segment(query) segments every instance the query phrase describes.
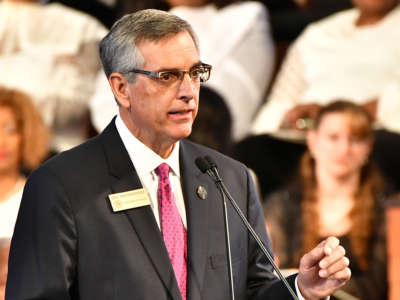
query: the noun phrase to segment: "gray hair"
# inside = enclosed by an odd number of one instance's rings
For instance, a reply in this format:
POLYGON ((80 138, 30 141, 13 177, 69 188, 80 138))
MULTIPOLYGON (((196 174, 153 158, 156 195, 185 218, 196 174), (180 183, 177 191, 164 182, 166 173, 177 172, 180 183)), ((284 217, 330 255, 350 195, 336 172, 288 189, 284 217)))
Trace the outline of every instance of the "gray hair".
MULTIPOLYGON (((182 32, 188 32, 193 40, 198 51, 199 51, 197 38, 190 24, 186 21, 170 13, 154 9, 148 9, 139 11, 135 13, 126 15, 119 20, 114 24, 109 32, 103 39, 100 44, 100 57, 103 65, 104 71, 107 77, 114 72, 125 73, 134 68, 140 69, 145 62, 143 57, 138 48, 139 43, 145 41, 159 41, 170 37, 182 32)), ((131 84, 135 79, 135 73, 128 73, 127 79, 131 84)))

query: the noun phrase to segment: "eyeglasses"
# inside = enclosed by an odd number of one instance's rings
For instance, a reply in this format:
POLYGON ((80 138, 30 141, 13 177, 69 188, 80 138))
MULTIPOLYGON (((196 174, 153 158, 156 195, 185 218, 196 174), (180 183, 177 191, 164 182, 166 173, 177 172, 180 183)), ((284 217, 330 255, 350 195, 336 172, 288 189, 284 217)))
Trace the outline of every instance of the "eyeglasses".
POLYGON ((203 63, 199 64, 194 66, 188 71, 176 70, 167 70, 155 72, 148 71, 137 69, 133 69, 128 71, 128 73, 132 72, 133 73, 142 74, 154 78, 163 83, 169 85, 182 80, 187 72, 193 83, 194 82, 206 82, 210 77, 210 73, 213 66, 203 63))

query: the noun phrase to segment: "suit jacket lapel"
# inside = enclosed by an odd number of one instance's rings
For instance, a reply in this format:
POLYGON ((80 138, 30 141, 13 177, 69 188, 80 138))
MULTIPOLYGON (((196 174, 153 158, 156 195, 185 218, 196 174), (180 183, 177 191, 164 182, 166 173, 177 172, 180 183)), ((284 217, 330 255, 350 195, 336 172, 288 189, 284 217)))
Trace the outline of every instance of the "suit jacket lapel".
MULTIPOLYGON (((125 212, 133 228, 140 240, 147 253, 165 286, 174 300, 182 300, 174 273, 161 233, 157 224, 152 210, 150 206, 126 210, 125 212)), ((140 188, 142 188, 141 184, 134 167, 119 135, 113 120, 104 131, 101 135, 101 138, 109 166, 110 173, 112 176, 111 188, 114 194, 140 188)))
POLYGON ((197 156, 193 151, 190 151, 190 146, 182 140, 180 151, 180 160, 181 178, 183 194, 185 201, 187 220, 188 252, 188 299, 192 300, 196 300, 200 299, 204 280, 204 276, 207 260, 208 236, 208 211, 210 204, 210 190, 214 190, 211 182, 206 175, 200 172, 194 162, 197 156), (209 194, 205 200, 201 199, 197 194, 197 190, 199 186, 203 186, 209 194))

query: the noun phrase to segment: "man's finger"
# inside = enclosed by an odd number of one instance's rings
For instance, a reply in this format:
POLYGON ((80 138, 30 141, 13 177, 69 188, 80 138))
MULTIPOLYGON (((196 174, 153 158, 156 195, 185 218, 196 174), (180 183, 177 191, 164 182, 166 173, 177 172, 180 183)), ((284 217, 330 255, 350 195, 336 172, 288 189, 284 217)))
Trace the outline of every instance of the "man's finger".
POLYGON ((351 272, 350 268, 347 267, 340 271, 335 273, 328 277, 328 279, 332 279, 345 282, 351 278, 351 272))
POLYGON ((326 240, 324 240, 313 249, 302 257, 300 262, 300 266, 306 268, 304 269, 309 269, 313 267, 318 264, 321 259, 326 255, 324 249, 325 243, 326 245, 326 240))
POLYGON ((326 256, 328 256, 333 253, 333 250, 339 245, 339 241, 337 238, 333 237, 329 237, 320 243, 312 250, 302 257, 301 261, 301 265, 305 268, 311 268, 318 264, 319 264, 320 260, 324 258, 326 256))
POLYGON ((323 278, 326 278, 331 276, 337 273, 339 273, 345 269, 349 266, 349 259, 346 257, 341 257, 340 259, 336 260, 333 264, 329 265, 329 267, 322 269, 319 272, 319 276, 323 278))
MULTIPOLYGON (((321 269, 324 269, 328 268, 328 267, 344 257, 346 252, 344 248, 340 245, 338 246, 332 250, 327 251, 330 252, 332 252, 330 254, 325 256, 319 263, 319 265, 321 269)), ((324 246, 324 250, 325 254, 327 252, 326 248, 325 247, 327 246, 324 246)))
POLYGON ((340 243, 339 241, 340 240, 335 237, 331 236, 332 237, 329 237, 325 240, 324 251, 326 255, 330 255, 333 251, 334 249, 338 247, 340 243))

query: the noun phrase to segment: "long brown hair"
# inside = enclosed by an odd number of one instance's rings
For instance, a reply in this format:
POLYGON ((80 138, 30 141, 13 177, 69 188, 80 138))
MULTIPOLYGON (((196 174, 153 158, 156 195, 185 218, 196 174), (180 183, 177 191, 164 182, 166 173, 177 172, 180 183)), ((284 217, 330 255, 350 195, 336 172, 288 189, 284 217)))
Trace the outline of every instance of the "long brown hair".
MULTIPOLYGON (((369 260, 369 247, 374 221, 375 197, 378 192, 382 189, 382 180, 378 171, 372 162, 368 160, 361 170, 359 186, 354 196, 354 205, 350 213, 350 217, 352 224, 349 234, 350 244, 351 249, 355 256, 361 269, 365 270, 368 266, 369 260)), ((318 243, 321 238, 318 231, 319 225, 319 221, 317 207, 317 182, 315 174, 315 162, 309 151, 305 151, 300 163, 300 172, 303 188, 303 192, 301 205, 303 226, 302 235, 302 247, 301 252, 305 253, 313 248, 318 243)), ((370 116, 362 107, 350 102, 342 101, 336 101, 320 109, 313 127, 318 128, 323 117, 331 113, 342 113, 350 116, 351 122, 351 130, 353 135, 361 139, 372 138, 373 134, 372 123, 370 116)), ((302 255, 299 252, 297 256, 302 255)))
POLYGON ((18 130, 20 133, 22 138, 21 151, 21 165, 20 167, 26 171, 30 171, 38 166, 48 154, 49 132, 42 119, 40 114, 27 94, 16 90, 0 87, 0 107, 8 107, 12 110, 17 122, 18 130))

